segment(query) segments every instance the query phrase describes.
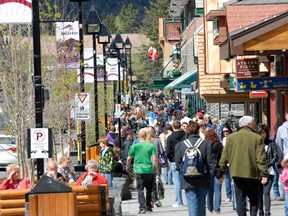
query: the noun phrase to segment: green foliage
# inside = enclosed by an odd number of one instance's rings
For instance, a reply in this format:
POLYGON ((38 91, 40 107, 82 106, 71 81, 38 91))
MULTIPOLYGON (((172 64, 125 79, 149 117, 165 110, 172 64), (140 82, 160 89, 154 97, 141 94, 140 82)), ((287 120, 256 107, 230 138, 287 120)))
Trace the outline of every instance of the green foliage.
POLYGON ((143 20, 142 24, 141 33, 142 33, 148 37, 154 44, 158 44, 158 19, 161 18, 168 18, 169 16, 168 8, 169 6, 170 0, 156 0, 156 3, 150 1, 150 9, 146 8, 145 14, 145 18, 143 20))
POLYGON ((138 88, 147 88, 148 86, 153 84, 153 78, 157 77, 162 68, 163 57, 162 50, 158 44, 158 39, 159 35, 158 30, 158 18, 168 18, 169 16, 168 9, 170 0, 157 0, 156 2, 150 1, 150 7, 146 9, 144 18, 142 24, 141 32, 149 38, 151 42, 151 46, 157 49, 159 53, 159 58, 155 61, 147 61, 147 53, 150 46, 143 46, 139 55, 139 62, 140 66, 134 71, 137 76, 138 80, 137 82, 138 88))
POLYGON ((117 18, 117 23, 118 31, 122 33, 137 33, 139 30, 140 23, 139 16, 139 11, 138 9, 134 7, 132 3, 131 3, 127 5, 123 5, 117 18))
POLYGON ((110 33, 111 34, 115 34, 117 31, 116 20, 116 16, 111 14, 112 15, 107 15, 105 20, 104 21, 105 24, 110 33))

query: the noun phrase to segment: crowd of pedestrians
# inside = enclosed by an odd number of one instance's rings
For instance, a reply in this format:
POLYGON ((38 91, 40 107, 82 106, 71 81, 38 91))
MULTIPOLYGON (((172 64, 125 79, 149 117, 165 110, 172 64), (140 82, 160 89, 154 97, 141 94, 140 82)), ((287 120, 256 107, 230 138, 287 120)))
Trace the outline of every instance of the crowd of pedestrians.
MULTIPOLYGON (((134 96, 134 106, 129 108, 124 106, 120 120, 115 118, 106 136, 99 139, 98 142, 101 149, 98 162, 89 159, 85 167, 87 171, 76 180, 69 168, 70 158, 65 156, 61 158, 58 164, 53 161, 49 162, 46 174, 53 178, 62 180, 68 183, 76 182, 76 185, 100 184, 107 183, 109 188, 113 187, 113 177, 125 177, 129 183, 131 191, 137 189, 138 194, 139 214, 145 214, 153 211, 154 206, 161 207, 162 196, 158 196, 156 190, 163 195, 165 185, 174 185, 175 202, 169 204, 174 208, 180 208, 188 204, 188 216, 205 216, 207 211, 221 214, 223 182, 225 182, 225 188, 226 202, 231 202, 231 206, 239 216, 245 216, 248 210, 252 216, 268 216, 272 214, 270 192, 273 188, 274 199, 285 200, 285 214, 288 215, 288 108, 285 113, 286 121, 282 125, 276 124, 274 128, 275 135, 270 138, 270 130, 267 124, 256 124, 252 116, 243 116, 236 122, 232 122, 230 118, 220 120, 213 118, 200 107, 194 115, 190 116, 187 109, 183 107, 180 100, 168 98, 161 91, 155 92, 145 91, 134 96), (183 173, 183 162, 188 150, 194 147, 201 158, 201 171, 197 177, 190 176, 183 173)), ((31 187, 26 180, 18 179, 19 167, 13 165, 7 168, 9 177, 0 185, 0 189, 15 189, 15 187, 31 187)))

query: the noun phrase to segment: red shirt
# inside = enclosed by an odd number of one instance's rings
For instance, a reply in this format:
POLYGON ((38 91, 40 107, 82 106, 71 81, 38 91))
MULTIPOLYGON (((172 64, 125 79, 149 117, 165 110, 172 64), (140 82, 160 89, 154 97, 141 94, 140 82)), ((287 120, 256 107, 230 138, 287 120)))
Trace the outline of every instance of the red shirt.
MULTIPOLYGON (((92 179, 92 183, 93 185, 106 184, 108 183, 106 178, 103 176, 101 176, 98 172, 95 177, 92 179)), ((88 172, 86 172, 82 174, 77 180, 75 184, 76 185, 82 185, 82 182, 88 174, 88 172)))
POLYGON ((16 181, 15 182, 11 179, 6 179, 4 180, 3 180, 0 186, 0 190, 15 189, 25 189, 29 188, 30 190, 31 186, 29 180, 25 179, 19 179, 16 181))

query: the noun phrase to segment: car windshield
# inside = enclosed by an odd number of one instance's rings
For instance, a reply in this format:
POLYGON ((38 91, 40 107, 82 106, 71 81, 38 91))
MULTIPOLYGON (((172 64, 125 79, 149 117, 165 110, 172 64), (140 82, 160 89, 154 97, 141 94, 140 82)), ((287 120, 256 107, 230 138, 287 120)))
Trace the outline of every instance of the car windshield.
POLYGON ((15 138, 9 137, 0 137, 0 144, 15 144, 16 142, 15 143, 15 138))

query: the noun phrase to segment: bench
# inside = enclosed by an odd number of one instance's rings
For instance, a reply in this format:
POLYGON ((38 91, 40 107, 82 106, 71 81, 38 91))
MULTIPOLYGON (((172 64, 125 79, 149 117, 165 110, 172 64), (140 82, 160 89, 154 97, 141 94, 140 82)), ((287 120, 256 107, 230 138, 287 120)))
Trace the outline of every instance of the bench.
MULTIPOLYGON (((92 215, 97 216, 104 215, 108 215, 109 209, 110 208, 108 194, 108 189, 107 185, 90 185, 88 186, 72 186, 72 193, 65 193, 68 194, 67 200, 71 202, 71 198, 75 197, 75 210, 78 216, 86 216, 92 215)), ((3 216, 21 216, 25 215, 25 194, 31 190, 29 189, 18 189, 14 190, 4 190, 0 191, 0 215, 3 216)), ((52 193, 48 194, 33 194, 29 196, 30 216, 39 215, 39 211, 44 208, 50 210, 62 208, 71 209, 71 203, 63 201, 62 197, 64 193, 52 193), (40 199, 43 202, 39 202, 40 199), (61 197, 60 200, 57 198, 61 197)))

